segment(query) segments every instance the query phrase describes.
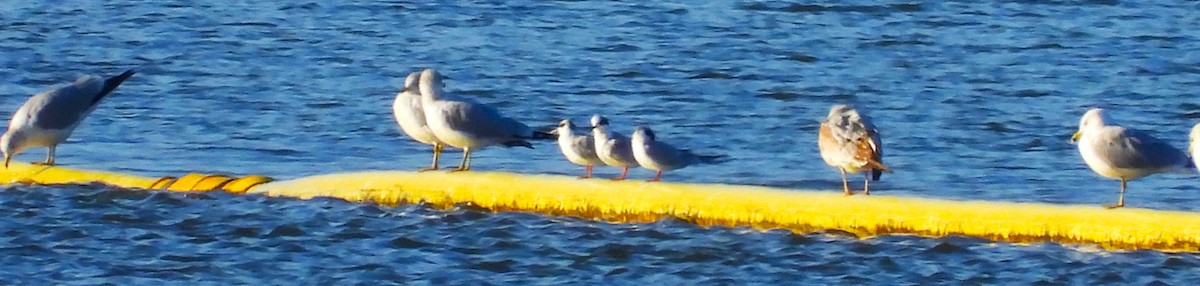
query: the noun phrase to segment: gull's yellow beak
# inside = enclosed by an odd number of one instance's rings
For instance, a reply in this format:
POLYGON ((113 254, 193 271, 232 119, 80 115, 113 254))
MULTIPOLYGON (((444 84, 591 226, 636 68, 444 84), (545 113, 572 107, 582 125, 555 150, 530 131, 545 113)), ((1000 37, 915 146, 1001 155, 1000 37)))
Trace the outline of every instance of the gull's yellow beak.
POLYGON ((1077 142, 1081 136, 1082 133, 1078 131, 1077 132, 1076 131, 1072 137, 1071 136, 1070 142, 1073 143, 1077 142))

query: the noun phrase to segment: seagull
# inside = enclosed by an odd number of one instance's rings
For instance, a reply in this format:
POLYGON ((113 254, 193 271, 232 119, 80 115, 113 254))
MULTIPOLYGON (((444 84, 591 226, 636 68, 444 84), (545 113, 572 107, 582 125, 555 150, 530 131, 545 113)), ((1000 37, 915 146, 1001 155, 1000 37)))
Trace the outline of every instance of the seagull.
POLYGON ((631 141, 634 156, 641 167, 656 171, 656 176, 648 181, 655 182, 660 180, 663 172, 684 168, 690 165, 700 163, 717 163, 721 156, 697 155, 688 150, 678 149, 665 143, 656 141, 655 133, 648 127, 638 126, 634 132, 631 141))
POLYGON ((1194 125, 1189 135, 1189 140, 1188 153, 1191 157, 1193 161, 1193 167, 1200 167, 1200 146, 1196 146, 1200 143, 1200 122, 1199 124, 1194 125))
POLYGON ((597 156, 605 165, 623 168, 620 176, 611 180, 623 180, 626 178, 629 168, 639 166, 634 155, 628 138, 618 133, 612 132, 608 129, 609 122, 607 118, 599 115, 594 115, 591 119, 591 123, 597 156))
POLYGON ((533 149, 532 144, 526 139, 552 139, 551 135, 536 131, 526 125, 502 115, 495 109, 489 106, 445 94, 443 90, 443 77, 432 69, 424 69, 421 74, 418 84, 422 98, 422 106, 428 126, 438 140, 447 145, 464 150, 463 158, 459 166, 451 170, 451 172, 470 170, 470 155, 472 151, 495 145, 510 147, 520 146, 533 149))
POLYGON ((124 81, 134 74, 132 69, 121 74, 107 79, 94 76, 84 76, 69 84, 53 87, 38 93, 27 100, 14 114, 10 122, 8 130, 0 137, 0 150, 4 154, 5 168, 7 168, 13 156, 31 147, 49 147, 44 165, 54 165, 56 146, 66 140, 78 126, 96 107, 99 102, 113 91, 124 81))
POLYGON ((1078 149, 1085 163, 1096 173, 1104 177, 1120 180, 1121 185, 1119 198, 1117 204, 1104 206, 1109 209, 1124 207, 1124 193, 1128 181, 1158 173, 1191 171, 1190 160, 1187 154, 1165 142, 1140 131, 1115 125, 1108 125, 1112 120, 1099 108, 1093 108, 1085 113, 1081 118, 1078 130, 1071 139, 1072 143, 1077 141, 1078 149))
POLYGON ((437 170, 440 157, 444 144, 436 138, 426 123, 425 114, 422 107, 422 98, 418 84, 421 72, 413 72, 406 77, 403 90, 398 93, 393 103, 393 112, 396 120, 402 131, 414 140, 424 144, 433 145, 433 161, 430 167, 420 169, 419 171, 437 170))
POLYGON ((827 117, 821 122, 818 132, 818 146, 821 157, 827 164, 841 171, 843 182, 843 191, 846 196, 851 195, 847 178, 847 173, 855 173, 865 171, 864 188, 864 194, 869 196, 869 181, 874 180, 879 180, 883 172, 892 172, 890 168, 882 163, 882 147, 878 132, 869 119, 850 106, 841 104, 833 105, 827 117))
POLYGON ((591 135, 576 135, 573 130, 574 124, 568 119, 564 119, 552 133, 558 136, 558 144, 563 154, 570 162, 585 166, 585 174, 579 178, 590 178, 593 170, 593 165, 604 164, 597 155, 595 147, 595 141, 591 135))

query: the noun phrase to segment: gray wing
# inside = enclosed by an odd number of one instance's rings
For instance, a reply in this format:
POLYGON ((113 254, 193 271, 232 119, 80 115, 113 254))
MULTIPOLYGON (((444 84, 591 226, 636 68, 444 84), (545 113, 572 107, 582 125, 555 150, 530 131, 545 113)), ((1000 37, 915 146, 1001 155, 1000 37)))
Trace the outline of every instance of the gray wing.
POLYGON ((610 132, 608 138, 609 136, 609 140, 626 141, 626 142, 630 141, 630 139, 624 135, 614 132, 610 132))
POLYGON ((696 158, 688 152, 673 147, 662 142, 653 141, 649 143, 646 150, 646 154, 660 165, 666 167, 669 169, 680 169, 696 162, 696 158))
POLYGON ((1186 154, 1165 142, 1140 131, 1116 126, 1106 126, 1099 135, 1096 148, 1097 152, 1113 166, 1119 168, 1142 169, 1159 169, 1186 164, 1188 158, 1186 154))
POLYGON ((596 152, 595 142, 594 138, 590 135, 586 135, 582 136, 579 136, 574 139, 572 143, 572 147, 580 153, 583 157, 593 160, 598 160, 598 156, 596 152))
POLYGON ((95 107, 101 94, 103 87, 100 78, 90 77, 71 84, 50 89, 42 92, 32 97, 21 108, 27 108, 34 125, 44 129, 65 129, 75 125, 95 107))
POLYGON ((640 166, 633 153, 631 140, 623 135, 615 133, 611 133, 609 141, 613 143, 611 154, 621 161, 626 162, 629 167, 636 167, 640 166))
POLYGON ((495 109, 485 105, 466 101, 445 102, 442 109, 448 124, 455 130, 468 133, 478 137, 504 139, 523 139, 532 137, 532 130, 528 126, 517 121, 503 116, 495 109))
POLYGON ((628 140, 630 139, 612 132, 611 137, 608 137, 608 142, 605 142, 605 148, 611 149, 607 151, 619 161, 625 163, 625 166, 634 167, 638 167, 637 157, 634 157, 634 144, 628 140))

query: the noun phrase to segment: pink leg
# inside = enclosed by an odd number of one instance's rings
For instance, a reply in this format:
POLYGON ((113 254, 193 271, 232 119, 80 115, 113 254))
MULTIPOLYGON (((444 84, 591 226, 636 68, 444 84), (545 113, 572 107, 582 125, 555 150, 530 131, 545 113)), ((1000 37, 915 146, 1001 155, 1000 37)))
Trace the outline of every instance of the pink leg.
POLYGON ((585 175, 584 175, 579 178, 591 178, 593 169, 593 166, 591 165, 586 165, 585 168, 585 175))
POLYGON ((839 168, 839 171, 840 169, 842 175, 844 192, 844 196, 851 196, 852 194, 850 190, 849 191, 848 183, 845 170, 839 168))
POLYGON ((662 175, 662 171, 658 171, 657 170, 656 175, 653 179, 647 180, 651 182, 656 182, 660 181, 662 175))
POLYGON ((627 173, 629 169, 628 167, 623 167, 623 170, 621 174, 618 178, 614 178, 611 180, 617 181, 626 179, 627 173))

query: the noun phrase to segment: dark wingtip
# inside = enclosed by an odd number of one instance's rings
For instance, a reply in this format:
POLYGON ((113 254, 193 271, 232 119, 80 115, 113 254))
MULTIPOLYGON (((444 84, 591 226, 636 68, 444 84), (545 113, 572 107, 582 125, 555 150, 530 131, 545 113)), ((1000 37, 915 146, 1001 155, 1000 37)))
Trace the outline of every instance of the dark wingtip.
POLYGON ((701 162, 707 164, 716 164, 723 163, 729 161, 729 157, 725 155, 709 155, 693 154, 699 158, 701 162))
POLYGON ((527 141, 523 140, 517 140, 515 141, 511 141, 503 143, 506 147, 525 147, 530 149, 534 149, 531 143, 527 141))
POLYGON ((872 181, 879 181, 883 173, 883 171, 878 169, 875 169, 871 170, 872 177, 872 181))
POLYGON ((558 137, 555 135, 545 131, 534 131, 532 137, 531 136, 532 139, 541 140, 556 140, 558 137))
POLYGON ((114 89, 124 81, 134 75, 137 71, 130 69, 121 74, 110 78, 106 82, 106 88, 108 85, 112 85, 114 89))
POLYGON ((100 93, 93 99, 92 104, 95 104, 108 95, 125 81, 136 73, 134 69, 129 69, 123 73, 105 80, 104 86, 100 93))

